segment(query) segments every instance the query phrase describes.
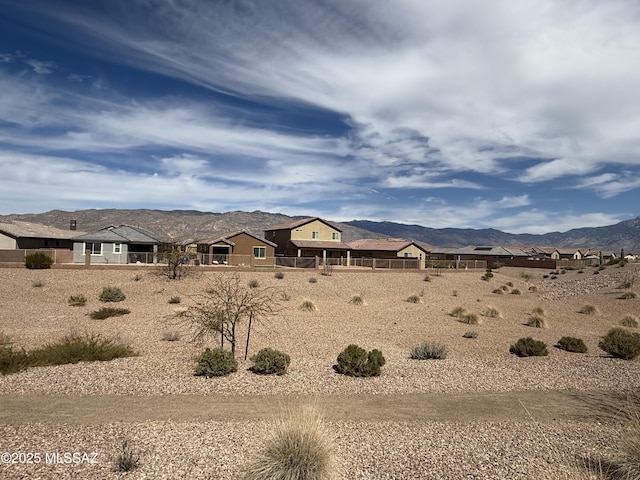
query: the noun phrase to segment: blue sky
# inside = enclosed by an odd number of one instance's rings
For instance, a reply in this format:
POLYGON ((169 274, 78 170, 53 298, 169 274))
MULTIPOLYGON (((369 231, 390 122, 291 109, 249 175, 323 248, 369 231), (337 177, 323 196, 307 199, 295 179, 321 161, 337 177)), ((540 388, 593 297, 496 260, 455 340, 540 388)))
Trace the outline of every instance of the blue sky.
POLYGON ((640 3, 635 0, 518 0, 423 0, 221 1, 157 0, 0 1, 0 214, 45 212, 52 209, 117 208, 192 209, 215 212, 260 210, 295 215, 315 215, 335 221, 362 219, 415 223, 430 227, 493 228, 515 233, 537 233, 611 224, 637 216, 640 194, 640 3))

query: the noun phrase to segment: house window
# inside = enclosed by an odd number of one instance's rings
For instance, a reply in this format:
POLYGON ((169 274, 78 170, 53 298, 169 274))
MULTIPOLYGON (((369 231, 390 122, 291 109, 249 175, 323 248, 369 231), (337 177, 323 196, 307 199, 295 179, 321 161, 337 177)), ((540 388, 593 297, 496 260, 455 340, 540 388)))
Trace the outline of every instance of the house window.
POLYGON ((412 257, 412 253, 410 252, 405 252, 404 255, 404 257, 408 257, 406 258, 412 257))
POLYGON ((332 234, 332 239, 334 240, 338 240, 339 238, 339 234, 335 232, 333 233, 332 234))
POLYGON ((88 250, 90 250, 91 255, 102 255, 102 243, 94 242, 89 242, 84 244, 83 254, 88 250))
POLYGON ((122 244, 120 243, 114 243, 113 246, 113 253, 116 254, 120 254, 122 251, 122 244))
POLYGON ((312 234, 312 239, 318 239, 319 237, 319 232, 315 231, 313 231, 312 234))
POLYGON ((253 254, 254 258, 266 258, 266 247, 253 247, 253 254))

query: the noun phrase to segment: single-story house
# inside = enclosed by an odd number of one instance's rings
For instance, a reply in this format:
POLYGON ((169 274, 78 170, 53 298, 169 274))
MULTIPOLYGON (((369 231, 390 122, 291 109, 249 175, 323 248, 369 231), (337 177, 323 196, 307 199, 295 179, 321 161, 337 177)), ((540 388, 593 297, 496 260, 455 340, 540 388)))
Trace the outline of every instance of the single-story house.
POLYGON ((342 263, 348 264, 350 256, 351 247, 341 239, 342 230, 325 220, 316 217, 312 217, 273 226, 265 230, 265 239, 276 244, 276 255, 291 257, 321 257, 324 261, 328 258, 335 259, 341 259, 342 263))
POLYGON ((384 239, 362 239, 353 241, 348 243, 351 249, 351 258, 374 258, 376 259, 411 258, 416 260, 420 268, 424 268, 425 261, 429 256, 431 248, 425 244, 420 244, 414 241, 392 238, 384 239))
POLYGON ((159 248, 168 243, 165 239, 154 233, 140 227, 127 225, 110 226, 97 231, 78 236, 72 238, 73 244, 73 263, 86 263, 86 254, 90 255, 90 263, 120 264, 135 263, 157 263, 159 248))
MULTIPOLYGON (((36 223, 13 220, 0 222, 0 249, 62 249, 71 250, 73 246, 72 238, 83 232, 76 231, 75 228, 69 230, 65 230, 36 223)), ((75 227, 75 222, 70 225, 75 227)))
POLYGON ((272 259, 275 255, 276 244, 270 241, 260 237, 246 230, 242 230, 206 239, 197 241, 197 253, 199 261, 204 265, 213 264, 256 265, 266 262, 268 258, 272 259))
POLYGON ((531 258, 531 253, 518 248, 500 246, 492 245, 487 246, 467 246, 459 248, 448 249, 440 253, 446 260, 462 261, 477 260, 482 260, 486 261, 488 266, 494 267, 500 264, 500 260, 526 259, 531 258))

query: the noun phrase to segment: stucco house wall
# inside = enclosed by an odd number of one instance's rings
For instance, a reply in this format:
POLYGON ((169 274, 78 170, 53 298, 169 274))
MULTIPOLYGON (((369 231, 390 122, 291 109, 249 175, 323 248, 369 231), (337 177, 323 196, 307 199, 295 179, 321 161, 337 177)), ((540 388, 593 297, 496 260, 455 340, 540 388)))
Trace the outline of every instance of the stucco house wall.
MULTIPOLYGON (((128 245, 124 243, 119 244, 108 242, 93 242, 101 244, 101 254, 91 254, 90 264, 124 264, 128 263, 128 245), (120 253, 117 253, 116 245, 120 245, 120 253)), ((73 263, 84 263, 86 259, 85 253, 87 246, 87 242, 75 242, 73 249, 73 263)))

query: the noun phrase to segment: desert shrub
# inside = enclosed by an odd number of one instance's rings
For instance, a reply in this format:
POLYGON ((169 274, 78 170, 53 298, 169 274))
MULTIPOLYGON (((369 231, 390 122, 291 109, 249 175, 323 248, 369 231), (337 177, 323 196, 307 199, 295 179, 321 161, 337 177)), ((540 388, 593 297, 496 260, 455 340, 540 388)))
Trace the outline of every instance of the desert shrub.
POLYGON ((520 272, 519 275, 523 280, 527 282, 531 280, 533 277, 530 273, 524 272, 520 272))
POLYGON ((181 336, 180 332, 176 331, 165 331, 162 336, 161 339, 164 341, 172 342, 181 340, 181 336))
POLYGON ((253 279, 248 282, 249 289, 250 288, 258 288, 259 286, 259 282, 257 279, 253 279))
POLYGON ((68 300, 68 304, 71 306, 83 306, 86 304, 87 300, 85 296, 83 295, 71 295, 68 300))
POLYGON ((533 293, 534 293, 538 292, 538 288, 534 285, 532 285, 528 287, 528 290, 533 293))
POLYGON ((598 270, 594 270, 596 271, 593 271, 594 276, 595 274, 599 274, 601 272, 598 270))
POLYGON ((585 314, 588 315, 593 315, 599 313, 597 307, 591 304, 586 304, 580 308, 579 313, 585 314))
POLYGON ((452 296, 457 297, 458 295, 458 294, 457 290, 453 290, 452 295, 452 296))
POLYGON ((29 358, 27 352, 23 349, 15 349, 8 343, 0 345, 0 374, 5 375, 18 372, 29 367, 29 358))
POLYGON ((274 273, 274 278, 279 279, 283 279, 285 275, 284 276, 284 272, 280 271, 278 271, 274 273))
POLYGON ((456 307, 448 314, 454 317, 459 318, 464 315, 467 311, 466 309, 460 306, 456 307))
POLYGON ((44 281, 40 280, 36 280, 32 282, 32 287, 37 288, 39 288, 44 287, 45 283, 44 281))
POLYGON ((483 316, 491 318, 501 318, 502 316, 501 312, 496 308, 494 307, 487 307, 487 309, 483 312, 483 316))
POLYGON ((616 444, 616 471, 612 478, 623 480, 636 480, 640 479, 640 398, 636 396, 629 399, 629 405, 624 412, 625 425, 616 444))
POLYGON ((500 288, 503 292, 507 292, 509 289, 510 288, 506 285, 501 285, 500 288))
POLYGON ((238 363, 231 352, 218 347, 213 349, 208 348, 199 356, 194 372, 194 376, 204 376, 209 378, 214 377, 224 376, 237 371, 238 363))
POLYGON ((457 317, 460 322, 465 323, 471 325, 478 325, 482 323, 478 314, 473 312, 467 311, 466 311, 457 317))
POLYGON ((520 290, 516 288, 517 289, 513 289, 510 293, 514 295, 521 295, 521 291, 520 290))
POLYGON ((563 275, 567 273, 567 270, 563 268, 563 269, 560 270, 560 274, 562 274, 563 275))
POLYGON ((119 287, 113 287, 104 287, 99 297, 100 301, 105 302, 119 302, 125 300, 125 295, 119 287))
POLYGON ((465 338, 470 339, 474 339, 478 337, 478 333, 475 331, 467 331, 462 335, 464 339, 465 338))
POLYGON ((428 282, 432 281, 431 280, 431 276, 429 274, 425 274, 425 277, 424 275, 423 281, 428 282))
POLYGON ((481 277, 481 280, 486 281, 490 280, 494 276, 492 272, 488 271, 481 277))
POLYGON ((525 325, 536 328, 541 328, 545 329, 548 328, 548 324, 544 316, 537 314, 531 314, 531 315, 525 325))
POLYGON ((268 375, 272 374, 281 375, 285 374, 291 360, 289 355, 277 350, 269 348, 263 348, 256 354, 249 359, 254 363, 250 369, 250 370, 257 374, 268 375))
POLYGON ((421 299, 419 295, 417 294, 412 294, 405 300, 409 303, 412 303, 417 304, 421 303, 421 299))
POLYGON ((418 360, 439 359, 446 359, 447 355, 447 351, 446 346, 437 342, 433 341, 426 341, 414 347, 413 347, 410 353, 410 358, 418 360))
POLYGON ((549 275, 547 274, 545 274, 541 277, 544 279, 550 278, 549 277, 549 275))
POLYGON ((50 269, 53 261, 49 256, 42 252, 36 252, 25 256, 25 267, 28 269, 50 269))
POLYGON ((137 282, 143 279, 142 275, 138 274, 136 274, 135 276, 134 274, 133 281, 137 282))
POLYGON ((541 341, 535 340, 531 337, 524 338, 520 338, 515 344, 511 345, 509 352, 520 357, 539 356, 547 356, 548 352, 547 347, 545 343, 541 341))
POLYGON ((544 308, 540 306, 538 306, 533 308, 531 313, 534 315, 538 315, 543 316, 546 314, 544 308))
POLYGON ((30 364, 34 366, 73 364, 80 362, 109 361, 116 358, 136 356, 137 354, 124 342, 117 337, 105 338, 97 334, 86 333, 80 334, 74 332, 67 335, 57 342, 46 345, 38 349, 29 352, 30 364))
POLYGON ((308 283, 317 283, 317 278, 315 277, 310 277, 308 281, 310 282, 308 283))
POLYGON ((355 295, 350 299, 349 303, 354 305, 361 306, 366 304, 366 303, 362 297, 361 295, 355 295))
POLYGON ((549 278, 552 280, 554 280, 558 278, 556 275, 553 275, 549 278))
POLYGON ((511 287, 511 289, 514 285, 513 282, 509 281, 507 283, 506 281, 506 286, 511 287))
POLYGON ((606 335, 601 339, 598 345, 604 351, 615 357, 627 360, 631 360, 640 355, 640 333, 632 332, 620 327, 614 327, 608 331, 606 335))
POLYGON ((635 292, 631 291, 625 291, 617 298, 620 299, 633 299, 637 298, 637 294, 635 292))
POLYGON ((139 457, 132 449, 128 440, 123 440, 122 448, 116 460, 115 471, 120 472, 128 472, 133 470, 139 466, 139 457))
POLYGON ((118 316, 122 316, 130 313, 130 310, 125 308, 102 307, 98 310, 94 311, 89 314, 90 318, 99 320, 104 319, 111 317, 118 316))
POLYGON ((10 336, 5 334, 4 332, 0 331, 0 346, 5 346, 13 344, 13 340, 10 336))
POLYGON ((637 328, 639 325, 638 318, 632 315, 627 315, 621 319, 619 323, 623 326, 633 328, 637 328))
POLYGON ((313 301, 309 300, 304 300, 299 307, 300 310, 305 311, 315 311, 318 309, 317 308, 313 301))
POLYGON ((629 275, 623 280, 621 284, 619 284, 617 288, 619 289, 623 289, 627 290, 633 288, 635 284, 635 275, 629 275))
POLYGON ((505 293, 504 292, 501 288, 497 288, 493 290, 492 293, 501 295, 505 293))
POLYGON ((576 272, 579 274, 583 274, 584 272, 585 271, 581 269, 576 272))
POLYGON ((181 302, 181 297, 179 296, 172 296, 168 301, 169 304, 180 304, 181 302))
POLYGON ((557 347, 561 349, 569 352, 578 353, 586 353, 588 350, 583 340, 575 337, 564 336, 557 342, 557 347))
POLYGON ((241 480, 335 480, 341 478, 341 470, 336 456, 335 439, 325 426, 322 417, 315 408, 306 407, 290 413, 288 418, 278 421, 265 441, 252 455, 247 463, 241 470, 241 480))
POLYGON ((283 301, 289 301, 291 299, 290 295, 285 292, 281 292, 280 299, 283 301))
POLYGON ((333 367, 336 372, 344 375, 358 377, 364 377, 379 376, 381 367, 386 363, 385 359, 380 350, 375 349, 368 352, 364 349, 354 344, 348 346, 338 355, 337 362, 333 367))

